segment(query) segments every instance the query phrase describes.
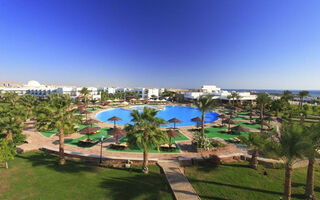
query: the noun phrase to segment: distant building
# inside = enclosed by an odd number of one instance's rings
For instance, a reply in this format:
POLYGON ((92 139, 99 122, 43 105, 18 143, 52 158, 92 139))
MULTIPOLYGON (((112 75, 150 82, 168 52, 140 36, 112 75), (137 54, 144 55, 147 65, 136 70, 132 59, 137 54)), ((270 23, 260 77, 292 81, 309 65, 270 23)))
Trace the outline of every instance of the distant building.
MULTIPOLYGON (((48 94, 55 93, 66 94, 70 95, 71 98, 75 98, 80 96, 80 90, 83 88, 71 87, 58 87, 43 85, 36 81, 32 80, 27 82, 28 83, 20 87, 0 87, 0 91, 1 93, 8 92, 14 92, 20 95, 30 94, 34 96, 41 97, 42 97, 48 94)), ((100 99, 101 97, 96 87, 89 87, 88 89, 90 93, 89 94, 89 98, 94 99, 100 99)))
MULTIPOLYGON (((184 93, 184 96, 185 100, 195 100, 200 98, 200 96, 212 95, 214 99, 227 100, 231 100, 227 97, 232 94, 231 93, 231 92, 223 90, 220 89, 213 85, 205 85, 201 88, 200 92, 188 92, 184 93)), ((240 98, 239 100, 242 101, 250 101, 256 100, 257 96, 255 95, 253 95, 249 92, 236 92, 239 94, 240 98)))

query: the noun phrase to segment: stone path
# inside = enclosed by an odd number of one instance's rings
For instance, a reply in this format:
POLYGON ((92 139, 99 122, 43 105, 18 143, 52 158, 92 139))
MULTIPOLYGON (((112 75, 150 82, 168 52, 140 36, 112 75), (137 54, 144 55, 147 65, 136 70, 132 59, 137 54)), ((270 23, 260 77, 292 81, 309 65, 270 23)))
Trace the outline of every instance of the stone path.
POLYGON ((167 179, 168 182, 172 190, 176 200, 200 200, 200 198, 197 194, 192 186, 188 180, 181 171, 180 168, 179 164, 177 161, 169 160, 162 160, 164 161, 159 161, 158 163, 163 170, 167 179))

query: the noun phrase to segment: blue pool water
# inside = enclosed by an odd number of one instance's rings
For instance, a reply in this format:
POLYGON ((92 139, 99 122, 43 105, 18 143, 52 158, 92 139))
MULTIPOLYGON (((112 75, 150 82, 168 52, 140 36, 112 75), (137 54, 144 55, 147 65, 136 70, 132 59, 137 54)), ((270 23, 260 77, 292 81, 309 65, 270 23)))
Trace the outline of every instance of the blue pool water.
MULTIPOLYGON (((172 118, 177 118, 179 119, 183 122, 179 124, 176 124, 176 126, 192 126, 196 123, 190 120, 195 117, 200 117, 201 119, 201 113, 197 108, 180 106, 166 106, 158 112, 157 117, 162 118, 167 121, 172 118)), ((114 108, 112 109, 106 110, 98 113, 96 116, 97 119, 104 122, 108 122, 107 120, 112 117, 117 116, 121 118, 122 120, 117 122, 117 124, 124 125, 128 123, 132 124, 131 119, 133 118, 130 116, 131 110, 120 108, 114 108)), ((209 123, 214 121, 218 119, 218 114, 214 112, 211 111, 206 113, 205 118, 205 123, 209 123)), ((137 107, 131 107, 131 109, 143 110, 143 106, 139 106, 137 107)), ((174 124, 167 123, 169 124, 165 126, 171 126, 174 124)), ((156 109, 156 106, 151 106, 156 109)))

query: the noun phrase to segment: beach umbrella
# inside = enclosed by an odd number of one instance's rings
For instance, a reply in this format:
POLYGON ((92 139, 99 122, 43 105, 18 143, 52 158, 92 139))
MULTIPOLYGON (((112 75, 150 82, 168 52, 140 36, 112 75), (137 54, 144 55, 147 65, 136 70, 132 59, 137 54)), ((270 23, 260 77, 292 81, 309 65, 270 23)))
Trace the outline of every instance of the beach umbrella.
POLYGON ((272 125, 271 124, 264 121, 263 121, 259 123, 263 126, 271 127, 272 125))
POLYGON ((115 127, 114 129, 113 127, 113 129, 109 131, 109 134, 114 136, 115 138, 116 136, 116 143, 119 144, 119 136, 125 136, 126 134, 126 132, 120 128, 115 127))
POLYGON ((90 138, 89 136, 94 134, 98 132, 97 131, 101 128, 99 127, 86 127, 79 131, 80 134, 86 134, 88 137, 89 140, 90 138))
POLYGON ((270 116, 266 116, 264 119, 270 122, 270 121, 274 121, 275 120, 274 117, 270 116))
POLYGON ((224 114, 220 114, 218 117, 222 119, 224 119, 228 117, 224 114))
POLYGON ((239 125, 237 126, 236 126, 230 129, 233 131, 238 132, 249 132, 249 129, 240 125, 239 125))
POLYGON ((202 122, 202 119, 200 117, 197 117, 193 118, 190 120, 196 122, 196 127, 199 128, 199 122, 202 122))
POLYGON ((235 124, 238 122, 234 120, 233 120, 229 118, 225 120, 223 120, 224 125, 225 124, 228 124, 228 131, 230 131, 231 124, 235 124))
POLYGON ((86 120, 88 120, 88 119, 87 115, 91 113, 90 112, 86 110, 82 110, 84 111, 80 111, 80 114, 85 114, 86 116, 86 120))
POLYGON ((107 120, 109 121, 113 121, 114 123, 114 129, 116 126, 116 121, 118 121, 123 120, 119 117, 115 116, 112 117, 107 120))
POLYGON ((174 123, 174 130, 176 127, 176 123, 181 123, 182 121, 176 118, 173 118, 167 121, 170 123, 174 123))
POLYGON ((98 123, 99 123, 99 121, 94 119, 87 119, 89 120, 85 120, 82 124, 87 125, 91 125, 91 128, 93 124, 98 123))
POLYGON ((171 129, 167 131, 169 139, 169 145, 171 148, 172 143, 171 139, 173 138, 171 137, 175 138, 180 136, 180 133, 177 131, 173 129, 171 129))

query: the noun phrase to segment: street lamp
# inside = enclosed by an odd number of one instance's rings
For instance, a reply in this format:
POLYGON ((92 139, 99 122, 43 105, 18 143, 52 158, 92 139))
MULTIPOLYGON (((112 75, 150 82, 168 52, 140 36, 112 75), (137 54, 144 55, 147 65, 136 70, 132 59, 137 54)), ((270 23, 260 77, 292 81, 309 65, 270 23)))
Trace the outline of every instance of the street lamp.
POLYGON ((101 147, 100 152, 100 162, 99 162, 101 166, 102 162, 102 145, 104 140, 104 136, 102 136, 104 135, 100 136, 101 147))

